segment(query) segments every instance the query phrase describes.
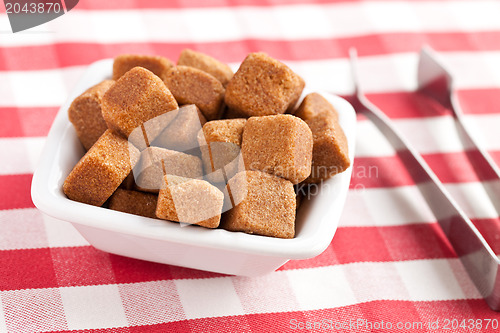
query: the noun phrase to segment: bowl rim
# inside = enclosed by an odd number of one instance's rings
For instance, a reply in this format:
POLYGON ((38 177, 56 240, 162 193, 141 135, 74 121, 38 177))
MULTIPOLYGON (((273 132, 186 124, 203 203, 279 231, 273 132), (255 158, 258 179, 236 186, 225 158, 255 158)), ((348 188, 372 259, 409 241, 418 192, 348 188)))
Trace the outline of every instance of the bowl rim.
MULTIPOLYGON (((327 213, 320 215, 318 211, 314 211, 315 205, 308 200, 298 209, 297 218, 304 223, 313 218, 321 220, 305 226, 305 234, 297 234, 293 239, 283 239, 228 231, 221 229, 208 229, 197 226, 186 226, 177 222, 158 223, 158 219, 153 219, 93 206, 70 200, 62 192, 62 186, 56 187, 57 183, 68 176, 57 165, 60 150, 67 142, 61 139, 73 129, 67 115, 67 111, 73 99, 94 84, 110 77, 113 59, 102 59, 90 65, 65 103, 61 106, 49 132, 47 139, 33 176, 31 187, 32 200, 36 207, 44 213, 57 219, 91 227, 149 239, 161 240, 175 243, 190 244, 196 247, 206 247, 235 252, 293 259, 308 259, 320 254, 327 248, 334 236, 349 187, 353 167, 356 132, 356 115, 352 106, 341 97, 324 92, 318 92, 330 101, 339 113, 339 121, 347 137, 351 166, 345 171, 327 180, 328 188, 336 200, 330 205, 323 192, 314 199, 322 198, 327 206, 327 213)), ((306 94, 313 91, 304 89, 300 102, 306 94)))

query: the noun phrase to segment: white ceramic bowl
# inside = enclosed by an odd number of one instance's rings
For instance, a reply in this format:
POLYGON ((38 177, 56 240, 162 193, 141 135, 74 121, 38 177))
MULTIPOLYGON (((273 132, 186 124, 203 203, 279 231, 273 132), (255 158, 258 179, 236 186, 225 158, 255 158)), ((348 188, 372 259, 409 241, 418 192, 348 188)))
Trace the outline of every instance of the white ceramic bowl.
MULTIPOLYGON (((44 213, 60 220, 69 222, 96 248, 107 252, 150 261, 222 273, 247 276, 258 276, 275 270, 291 259, 307 259, 318 255, 325 250, 333 238, 345 201, 350 181, 352 167, 325 182, 319 190, 319 194, 308 200, 304 200, 298 211, 296 222, 296 236, 292 239, 281 239, 216 229, 207 229, 195 226, 182 226, 177 223, 152 219, 101 208, 69 200, 62 191, 63 182, 74 166, 83 155, 84 151, 68 118, 67 111, 71 101, 89 87, 111 76, 112 68, 112 59, 95 62, 90 66, 67 101, 61 108, 52 126, 32 182, 31 194, 34 204, 44 213)), ((342 98, 324 93, 323 96, 329 100, 339 113, 339 120, 347 137, 351 162, 354 156, 356 117, 352 106, 342 98)))

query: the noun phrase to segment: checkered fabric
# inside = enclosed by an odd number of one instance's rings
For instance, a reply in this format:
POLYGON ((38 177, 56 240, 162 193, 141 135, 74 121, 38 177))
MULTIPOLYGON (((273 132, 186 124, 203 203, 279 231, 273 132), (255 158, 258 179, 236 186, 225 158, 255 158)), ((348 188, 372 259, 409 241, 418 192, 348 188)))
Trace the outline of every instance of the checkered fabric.
POLYGON ((469 121, 497 163, 500 159, 500 1, 462 0, 439 1, 395 0, 366 1, 332 0, 172 0, 81 0, 77 7, 67 14, 44 25, 12 35, 4 7, 0 4, 0 332, 304 332, 498 332, 500 314, 490 310, 469 278, 407 170, 402 158, 368 119, 358 115, 358 132, 351 187, 335 238, 323 254, 309 260, 291 261, 275 272, 258 278, 236 277, 141 261, 101 252, 88 244, 70 224, 44 216, 34 206, 30 197, 30 183, 37 160, 54 117, 86 67, 94 61, 124 53, 158 54, 176 60, 181 50, 187 47, 204 52, 235 66, 250 52, 263 51, 285 62, 305 79, 309 88, 348 96, 354 92, 347 58, 348 47, 357 47, 362 81, 370 99, 384 111, 416 147, 496 251, 500 254, 499 199, 488 197, 487 193, 500 193, 500 183, 474 163, 478 153, 464 139, 449 110, 415 92, 418 51, 424 43, 431 45, 456 76, 460 101, 469 121))

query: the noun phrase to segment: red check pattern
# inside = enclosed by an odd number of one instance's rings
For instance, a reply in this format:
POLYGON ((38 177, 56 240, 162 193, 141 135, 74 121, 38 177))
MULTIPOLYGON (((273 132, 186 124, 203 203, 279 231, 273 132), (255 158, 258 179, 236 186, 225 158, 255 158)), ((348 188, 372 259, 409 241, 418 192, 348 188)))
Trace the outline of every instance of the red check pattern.
POLYGON ((457 77, 461 105, 495 160, 500 164, 500 36, 500 1, 450 0, 423 1, 275 0, 160 1, 156 0, 81 0, 77 7, 63 17, 24 33, 10 34, 4 7, 0 7, 0 333, 11 332, 312 332, 325 331, 368 332, 498 332, 500 314, 489 309, 467 275, 418 190, 419 180, 412 177, 404 162, 407 157, 396 152, 369 121, 358 115, 358 135, 352 182, 340 224, 332 243, 322 254, 309 260, 291 261, 273 273, 257 278, 236 277, 131 259, 95 250, 68 224, 40 214, 29 197, 32 174, 49 128, 59 108, 88 64, 126 52, 164 55, 175 61, 182 49, 188 47, 207 53, 235 66, 250 52, 263 51, 290 64, 312 87, 349 97, 353 87, 348 74, 347 54, 350 47, 358 48, 363 81, 370 99, 395 121, 421 153, 495 250, 500 254, 500 223, 497 198, 489 199, 486 193, 499 193, 500 183, 477 162, 477 153, 461 136, 448 109, 414 92, 417 53, 424 42, 438 51, 457 77), (453 330, 453 320, 465 326, 453 330))

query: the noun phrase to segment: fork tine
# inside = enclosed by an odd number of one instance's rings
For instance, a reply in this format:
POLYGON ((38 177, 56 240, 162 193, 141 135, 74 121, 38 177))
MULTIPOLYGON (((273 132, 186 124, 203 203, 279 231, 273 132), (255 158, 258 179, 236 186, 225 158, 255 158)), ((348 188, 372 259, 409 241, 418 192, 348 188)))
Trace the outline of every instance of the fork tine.
POLYGON ((437 100, 442 104, 450 106, 450 93, 453 87, 453 78, 447 68, 438 61, 434 51, 428 46, 423 46, 420 52, 417 75, 418 87, 418 91, 430 96, 437 100))

